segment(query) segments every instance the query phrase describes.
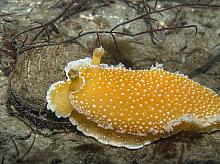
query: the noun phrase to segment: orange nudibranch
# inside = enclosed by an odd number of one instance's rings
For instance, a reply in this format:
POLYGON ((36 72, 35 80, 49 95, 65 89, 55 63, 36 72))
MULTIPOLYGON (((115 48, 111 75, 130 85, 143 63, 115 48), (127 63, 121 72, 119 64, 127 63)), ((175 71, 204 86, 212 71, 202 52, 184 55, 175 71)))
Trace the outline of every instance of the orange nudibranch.
POLYGON ((59 117, 68 117, 72 124, 77 126, 77 129, 86 135, 93 137, 102 143, 120 147, 125 147, 131 149, 137 149, 158 139, 168 137, 181 131, 187 131, 208 132, 220 129, 220 96, 213 91, 193 81, 181 74, 168 72, 159 65, 148 70, 135 70, 127 69, 121 64, 114 66, 109 66, 105 64, 100 64, 100 60, 104 53, 104 48, 96 48, 93 53, 93 58, 86 58, 70 62, 65 69, 68 78, 66 82, 60 81, 52 85, 47 93, 47 108, 53 111, 59 117))

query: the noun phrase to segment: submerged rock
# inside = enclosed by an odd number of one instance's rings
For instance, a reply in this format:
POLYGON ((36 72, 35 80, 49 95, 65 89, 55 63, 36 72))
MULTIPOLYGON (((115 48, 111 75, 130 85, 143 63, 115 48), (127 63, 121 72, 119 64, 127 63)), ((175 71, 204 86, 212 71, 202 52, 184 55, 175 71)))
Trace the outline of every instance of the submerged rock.
MULTIPOLYGON (((50 84, 57 80, 58 77, 64 80, 65 74, 63 68, 68 62, 74 59, 80 59, 86 55, 80 46, 75 44, 69 44, 67 45, 61 45, 57 46, 49 47, 38 48, 33 50, 28 51, 20 55, 13 70, 10 75, 9 88, 9 99, 13 105, 15 105, 16 109, 23 114, 29 119, 41 127, 47 127, 63 126, 57 122, 56 122, 51 113, 45 108, 46 106, 45 96, 48 88, 50 84)), ((67 122, 64 126, 68 126, 67 122)))

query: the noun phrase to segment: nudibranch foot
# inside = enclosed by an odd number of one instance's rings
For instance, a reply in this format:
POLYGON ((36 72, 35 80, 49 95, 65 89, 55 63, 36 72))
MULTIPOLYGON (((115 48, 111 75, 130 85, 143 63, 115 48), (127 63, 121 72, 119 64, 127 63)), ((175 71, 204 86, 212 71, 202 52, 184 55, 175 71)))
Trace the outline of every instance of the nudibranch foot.
POLYGON ((105 64, 100 64, 101 57, 104 53, 104 48, 97 48, 93 54, 93 59, 89 58, 82 59, 70 62, 65 69, 68 78, 66 82, 59 82, 52 85, 47 94, 48 108, 55 112, 57 116, 69 117, 72 124, 76 125, 78 130, 82 131, 85 135, 93 137, 105 144, 133 149, 139 148, 161 138, 165 138, 182 131, 209 132, 220 129, 220 96, 213 91, 191 80, 187 77, 178 73, 172 73, 165 70, 159 64, 149 70, 133 70, 124 68, 120 63, 118 66, 109 66, 105 64))
POLYGON ((77 129, 83 133, 84 135, 92 137, 96 139, 100 142, 104 144, 106 144, 119 147, 124 147, 130 149, 138 149, 150 143, 155 140, 159 139, 159 137, 151 136, 147 137, 143 136, 134 136, 136 135, 117 133, 117 132, 113 130, 107 129, 97 126, 98 125, 94 122, 88 119, 83 115, 78 113, 77 111, 73 111, 69 118, 72 124, 77 126, 77 129))
POLYGON ((56 115, 59 119, 61 116, 67 118, 65 117, 69 117, 73 109, 70 103, 69 98, 69 90, 71 83, 70 81, 64 82, 65 81, 60 81, 58 82, 53 84, 50 88, 47 93, 47 108, 52 110, 56 115))

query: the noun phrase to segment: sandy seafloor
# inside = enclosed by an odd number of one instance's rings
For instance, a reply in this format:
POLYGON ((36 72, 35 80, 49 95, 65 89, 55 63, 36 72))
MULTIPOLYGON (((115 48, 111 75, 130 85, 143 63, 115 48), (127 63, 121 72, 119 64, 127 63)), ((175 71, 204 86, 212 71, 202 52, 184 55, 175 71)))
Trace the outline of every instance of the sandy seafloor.
MULTIPOLYGON (((10 56, 0 51, 0 159, 1 163, 47 163, 55 164, 62 163, 113 163, 122 164, 127 163, 131 164, 142 163, 210 163, 220 163, 220 132, 218 131, 208 134, 182 134, 155 142, 140 149, 136 150, 131 150, 104 145, 92 138, 86 136, 74 129, 68 130, 61 130, 39 129, 40 133, 34 134, 28 125, 35 129, 33 123, 25 118, 22 118, 10 115, 6 107, 8 95, 8 86, 10 73, 14 60, 10 56), (36 137, 33 147, 27 155, 25 154, 32 143, 35 135, 36 137)), ((145 69, 158 62, 164 65, 165 69, 174 72, 178 71, 186 75, 190 75, 190 78, 215 91, 220 95, 220 46, 213 49, 214 46, 220 43, 220 9, 208 9, 185 8, 178 10, 173 10, 163 13, 163 16, 154 15, 154 18, 164 25, 179 25, 184 24, 189 25, 193 24, 197 26, 199 32, 194 36, 194 29, 183 29, 157 36, 161 43, 156 45, 152 43, 148 34, 139 36, 135 38, 122 38, 127 41, 121 43, 123 53, 122 57, 123 61, 128 61, 130 67, 134 69, 145 69)), ((117 1, 104 1, 92 1, 85 6, 78 8, 76 13, 72 10, 68 17, 57 22, 60 32, 62 36, 51 34, 53 39, 62 39, 77 35, 82 30, 87 31, 109 29, 118 23, 134 17, 141 14, 142 10, 136 10, 135 4, 125 0, 117 1)), ((51 75, 58 66, 62 74, 65 65, 70 58, 66 49, 65 56, 62 56, 62 51, 57 51, 60 62, 50 65, 51 56, 47 60, 48 66, 34 62, 41 57, 42 53, 36 53, 31 58, 27 59, 21 55, 17 60, 22 64, 17 64, 17 69, 21 71, 12 78, 15 82, 13 86, 16 92, 17 97, 26 103, 27 107, 31 108, 36 106, 45 111, 45 96, 47 88, 52 81, 56 81, 60 79, 51 75), (38 74, 34 67, 39 67, 40 64, 42 70, 38 74), (23 63, 30 63, 26 67, 23 63), (50 73, 46 71, 50 68, 50 73), (43 82, 47 80, 47 85, 43 82)), ((57 1, 39 0, 35 1, 27 0, 0 0, 0 45, 2 48, 4 42, 17 33, 36 25, 32 22, 39 22, 44 23, 50 20, 62 12, 68 1, 61 2, 57 1), (1 16, 4 14, 12 14, 13 15, 1 16)), ((141 31, 145 29, 145 23, 136 22, 123 26, 121 30, 133 32, 141 31)), ((89 35, 79 40, 86 49, 93 49, 96 36, 89 35)), ((159 1, 157 5, 161 7, 172 5, 177 5, 176 1, 169 2, 165 1, 159 1)), ((8 104, 16 114, 16 105, 12 104, 8 104)), ((118 61, 111 62, 111 57, 105 60, 113 63, 118 61)), ((154 0, 148 3, 153 4, 154 0)), ((26 55, 33 53, 26 52, 26 55)), ((64 76, 59 73, 60 77, 64 76)))

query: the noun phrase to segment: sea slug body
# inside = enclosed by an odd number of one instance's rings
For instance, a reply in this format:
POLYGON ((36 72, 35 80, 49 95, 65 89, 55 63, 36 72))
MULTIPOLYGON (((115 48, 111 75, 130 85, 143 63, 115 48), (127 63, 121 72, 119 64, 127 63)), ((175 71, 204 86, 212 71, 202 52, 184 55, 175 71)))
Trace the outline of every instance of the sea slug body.
POLYGON ((82 131, 85 135, 93 137, 102 143, 120 147, 125 147, 131 149, 137 149, 158 139, 168 137, 181 131, 187 131, 208 132, 220 129, 220 96, 213 91, 191 80, 183 75, 166 71, 159 65, 148 70, 133 70, 124 68, 122 64, 115 66, 109 66, 105 64, 100 64, 100 60, 104 53, 104 48, 96 48, 93 53, 93 58, 86 58, 70 62, 65 69, 68 78, 66 82, 62 81, 53 84, 48 91, 46 99, 48 103, 47 108, 53 111, 59 117, 68 117, 73 125, 76 125, 78 130, 82 131))

